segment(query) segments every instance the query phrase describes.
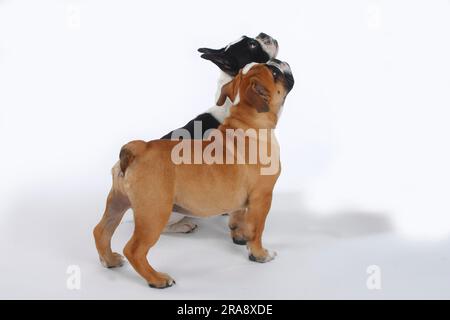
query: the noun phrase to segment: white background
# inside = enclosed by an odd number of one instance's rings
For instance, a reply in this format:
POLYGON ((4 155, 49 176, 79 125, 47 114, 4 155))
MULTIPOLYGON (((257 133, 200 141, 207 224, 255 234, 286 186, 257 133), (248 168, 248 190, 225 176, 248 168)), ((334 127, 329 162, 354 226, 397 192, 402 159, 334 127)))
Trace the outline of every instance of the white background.
MULTIPOLYGON (((324 1, 84 1, 22 1, 0 0, 0 246, 3 256, 0 262, 0 297, 47 298, 393 298, 450 297, 449 235, 450 231, 450 147, 450 2, 446 0, 420 1, 324 1), (245 34, 253 37, 262 31, 276 38, 280 45, 279 58, 290 63, 297 83, 287 99, 277 132, 281 146, 283 170, 266 230, 266 245, 278 251, 279 257, 268 265, 254 265, 246 260, 245 249, 233 246, 228 238, 225 217, 198 221, 200 231, 191 235, 163 236, 149 256, 157 269, 171 273, 178 286, 162 292, 148 289, 129 266, 117 271, 103 270, 99 265, 90 231, 100 218, 110 183, 110 168, 117 159, 120 146, 131 139, 156 139, 213 105, 218 69, 211 63, 199 58, 197 47, 219 48, 245 34), (69 291, 65 286, 67 265, 80 265, 84 283, 81 291, 69 291), (380 265, 384 288, 375 292, 366 288, 367 266, 380 265)), ((132 224, 125 222, 119 229, 114 245, 119 252, 132 232, 132 224)))

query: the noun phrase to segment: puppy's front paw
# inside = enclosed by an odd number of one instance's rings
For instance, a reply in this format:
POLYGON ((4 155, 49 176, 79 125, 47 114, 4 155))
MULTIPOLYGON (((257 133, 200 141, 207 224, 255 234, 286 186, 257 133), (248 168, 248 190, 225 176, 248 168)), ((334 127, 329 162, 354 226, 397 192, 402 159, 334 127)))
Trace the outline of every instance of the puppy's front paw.
POLYGON ((125 260, 123 256, 117 253, 112 253, 112 255, 108 257, 99 257, 102 265, 107 268, 113 268, 120 267, 124 264, 125 260))
POLYGON ((162 289, 170 287, 177 283, 175 281, 175 280, 171 278, 168 274, 158 272, 157 276, 152 282, 148 282, 148 285, 152 288, 162 289))
POLYGON ((277 255, 278 254, 274 251, 271 251, 264 249, 263 253, 259 255, 254 255, 254 254, 250 252, 249 256, 249 260, 260 263, 265 263, 275 259, 275 258, 277 255))

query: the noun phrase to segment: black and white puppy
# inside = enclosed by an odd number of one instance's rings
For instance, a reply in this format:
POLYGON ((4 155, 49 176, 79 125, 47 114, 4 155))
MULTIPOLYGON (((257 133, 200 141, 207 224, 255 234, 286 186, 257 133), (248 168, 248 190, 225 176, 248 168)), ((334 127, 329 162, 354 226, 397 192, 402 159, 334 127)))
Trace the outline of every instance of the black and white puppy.
MULTIPOLYGON (((198 48, 198 52, 202 53, 201 57, 214 63, 220 68, 221 72, 218 83, 215 100, 217 101, 221 91, 222 86, 232 80, 238 73, 240 69, 252 62, 260 63, 264 63, 276 57, 278 50, 278 42, 268 35, 264 33, 260 33, 257 37, 253 38, 244 36, 226 46, 221 49, 198 48)), ((219 106, 215 105, 193 119, 180 129, 184 129, 188 131, 192 139, 202 139, 205 132, 210 129, 216 129, 224 120, 229 114, 229 110, 233 103, 228 98, 223 106, 219 106), (201 124, 201 136, 194 135, 194 123, 201 124)), ((176 136, 176 129, 165 135, 160 139, 170 139, 176 136)))
MULTIPOLYGON (((244 36, 220 49, 201 48, 197 50, 202 53, 201 57, 212 62, 220 68, 221 72, 214 101, 217 101, 221 92, 222 86, 231 81, 243 67, 253 62, 258 63, 264 63, 276 57, 279 48, 276 40, 270 36, 264 33, 260 33, 257 37, 253 38, 244 36)), ((171 131, 160 139, 169 139, 178 137, 177 130, 185 129, 189 132, 191 139, 202 139, 206 131, 210 129, 216 129, 224 120, 229 114, 232 103, 227 97, 226 102, 221 106, 214 105, 203 113, 194 118, 181 128, 171 131), (202 134, 197 135, 194 129, 196 123, 202 129, 197 131, 202 134)), ((185 215, 173 211, 164 231, 166 232, 188 233, 198 227, 188 219, 183 219, 185 215)))

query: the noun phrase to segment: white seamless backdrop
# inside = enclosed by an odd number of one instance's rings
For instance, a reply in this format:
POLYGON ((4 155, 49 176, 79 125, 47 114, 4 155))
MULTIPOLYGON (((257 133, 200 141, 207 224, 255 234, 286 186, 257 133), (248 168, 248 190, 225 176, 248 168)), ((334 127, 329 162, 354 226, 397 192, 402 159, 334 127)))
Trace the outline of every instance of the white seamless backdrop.
MULTIPOLYGON (((213 105, 218 69, 210 62, 200 59, 197 47, 220 47, 244 34, 251 36, 264 32, 276 38, 280 44, 279 58, 290 63, 296 81, 293 91, 289 95, 276 133, 281 146, 282 174, 276 187, 276 194, 291 194, 309 211, 322 218, 345 210, 385 215, 402 237, 446 239, 450 233, 450 147, 450 2, 446 0, 384 0, 236 1, 180 1, 58 0, 26 1, 0 0, 0 210, 0 225, 5 234, 20 232, 21 223, 39 223, 43 217, 33 211, 42 201, 72 208, 72 212, 83 205, 85 195, 95 195, 94 206, 76 214, 98 220, 110 182, 110 169, 116 160, 121 145, 132 139, 154 139, 185 123, 197 114, 213 105)), ((59 217, 64 220, 67 214, 62 210, 59 217)), ((69 221, 76 224, 76 218, 71 214, 69 221)), ((51 229, 53 221, 45 221, 51 229)))

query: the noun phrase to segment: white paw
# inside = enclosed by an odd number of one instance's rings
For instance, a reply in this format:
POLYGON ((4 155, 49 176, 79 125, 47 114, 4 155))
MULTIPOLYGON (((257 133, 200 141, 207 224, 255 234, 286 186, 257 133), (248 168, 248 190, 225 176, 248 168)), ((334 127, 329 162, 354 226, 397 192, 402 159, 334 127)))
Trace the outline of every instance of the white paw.
POLYGON ((169 225, 166 226, 164 232, 167 233, 190 233, 194 231, 197 227, 198 226, 194 223, 188 220, 188 218, 183 218, 182 220, 176 223, 169 225))
POLYGON ((265 261, 266 262, 273 260, 274 260, 277 255, 277 252, 272 250, 267 250, 267 257, 265 261))
POLYGON ((110 256, 109 261, 105 261, 102 257, 99 257, 100 259, 101 264, 106 268, 112 268, 121 267, 125 262, 125 258, 121 255, 117 253, 113 253, 111 257, 110 256))
POLYGON ((255 262, 264 263, 274 260, 277 255, 276 251, 269 250, 265 250, 265 255, 263 256, 254 256, 250 251, 249 254, 249 258, 250 260, 255 262))

